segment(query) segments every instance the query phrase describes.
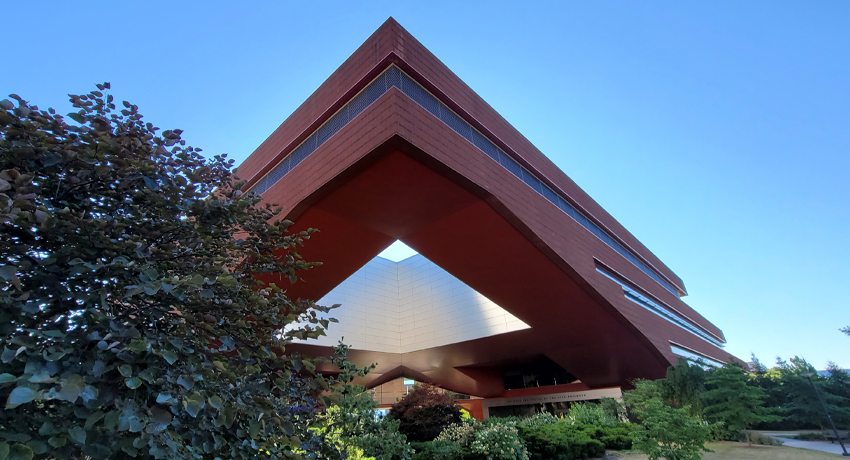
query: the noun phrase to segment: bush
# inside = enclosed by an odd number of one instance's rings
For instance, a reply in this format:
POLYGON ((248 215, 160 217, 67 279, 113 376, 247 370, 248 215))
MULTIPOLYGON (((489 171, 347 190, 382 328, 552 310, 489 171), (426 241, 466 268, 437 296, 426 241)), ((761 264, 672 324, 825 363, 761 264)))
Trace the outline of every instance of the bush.
POLYGON ((586 431, 565 423, 557 423, 544 425, 533 428, 520 428, 520 434, 525 443, 531 460, 565 460, 584 459, 594 457, 602 457, 605 453, 605 446, 603 442, 592 438, 586 431))
POLYGON ((700 418, 690 415, 690 407, 675 408, 665 405, 660 398, 653 398, 645 401, 636 413, 641 420, 642 425, 632 433, 633 447, 647 454, 649 460, 657 460, 661 458, 669 460, 699 460, 702 452, 712 452, 704 446, 711 436, 712 426, 704 423, 700 418))
POLYGON ((528 460, 528 454, 515 426, 512 422, 505 424, 496 424, 484 427, 483 429, 475 433, 475 438, 470 447, 471 452, 490 460, 528 460))
POLYGON ((463 448, 467 448, 475 440, 475 433, 481 429, 483 425, 482 423, 475 420, 470 421, 464 420, 462 423, 454 424, 447 427, 437 436, 436 441, 454 442, 463 448))
POLYGON ((619 420, 607 412, 601 404, 587 403, 576 403, 570 409, 567 415, 567 419, 573 424, 581 424, 599 426, 613 426, 620 422, 619 420))
POLYGON ((301 458, 328 448, 307 431, 322 406, 320 395, 336 378, 317 374, 317 360, 295 354, 283 356, 283 347, 291 340, 322 336, 329 320, 321 318, 329 309, 285 297, 285 285, 264 284, 260 278, 286 283, 297 280, 298 271, 316 265, 302 260, 296 250, 314 230, 291 233, 275 207, 260 205, 256 194, 243 194, 231 171, 233 162, 220 155, 207 159, 181 139, 181 129, 163 131, 144 121, 136 106, 126 102, 118 111, 106 83, 87 95, 70 97, 76 111, 66 118, 30 105, 16 95, 17 104, 0 100, 0 340, 3 350, 0 362, 0 434, 16 443, 7 447, 20 458, 49 455, 53 458, 253 458, 263 454, 301 458))
POLYGON ((804 432, 796 435, 794 439, 810 441, 813 440, 827 440, 824 434, 817 432, 804 432))
POLYGON ((529 417, 520 419, 516 422, 517 428, 534 428, 545 425, 553 424, 563 420, 563 419, 547 412, 542 412, 529 417))
MULTIPOLYGON (((398 431, 399 421, 376 418, 375 413, 376 402, 372 396, 364 387, 347 383, 350 378, 345 377, 346 381, 334 386, 328 398, 333 403, 317 420, 311 431, 320 436, 329 444, 346 453, 349 459, 394 460, 409 460, 412 454, 412 450, 403 434, 398 431)), ((361 370, 349 369, 350 372, 363 376, 370 368, 361 370)))
POLYGON ((353 439, 356 446, 362 449, 365 454, 378 460, 407 460, 411 458, 412 450, 407 441, 406 436, 398 431, 399 421, 386 419, 376 422, 377 427, 374 431, 362 434, 353 439))
POLYGON ((783 441, 780 440, 773 437, 764 435, 760 433, 754 432, 750 434, 750 442, 754 444, 766 445, 779 446, 783 445, 783 441))
POLYGON ((437 387, 429 384, 419 384, 410 392, 392 406, 388 416, 400 422, 399 429, 410 441, 430 441, 435 439, 445 428, 462 420, 460 407, 456 405, 450 396, 437 387))
POLYGON ((436 441, 418 442, 410 443, 415 452, 411 460, 462 460, 464 457, 461 447, 456 443, 451 441, 434 440, 436 441))

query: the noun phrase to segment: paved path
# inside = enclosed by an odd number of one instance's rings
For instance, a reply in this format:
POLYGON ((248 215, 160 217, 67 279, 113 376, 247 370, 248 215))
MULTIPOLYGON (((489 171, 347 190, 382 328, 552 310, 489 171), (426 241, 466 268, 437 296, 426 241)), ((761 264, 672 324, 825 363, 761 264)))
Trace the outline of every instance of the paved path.
MULTIPOLYGON (((814 450, 837 454, 842 454, 842 446, 836 442, 834 444, 827 441, 809 441, 797 440, 780 436, 784 433, 773 433, 765 432, 761 434, 774 437, 782 441, 784 446, 814 450)), ((845 446, 850 447, 845 440, 845 446)))

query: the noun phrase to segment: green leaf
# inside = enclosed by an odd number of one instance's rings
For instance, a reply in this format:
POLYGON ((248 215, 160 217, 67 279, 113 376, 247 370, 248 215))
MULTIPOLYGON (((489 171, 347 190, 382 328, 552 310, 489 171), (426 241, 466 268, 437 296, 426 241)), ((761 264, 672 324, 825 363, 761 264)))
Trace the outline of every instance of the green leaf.
POLYGON ((0 276, 7 281, 11 281, 14 278, 16 278, 17 267, 13 265, 5 265, 0 268, 0 276))
POLYGON ((193 399, 190 400, 188 399, 184 401, 184 408, 189 415, 195 419, 202 408, 202 401, 198 401, 193 399))
POLYGON ((80 114, 76 112, 68 113, 68 117, 80 124, 85 124, 85 118, 80 114))
POLYGON ((85 445, 86 439, 86 431, 80 427, 76 426, 69 429, 68 433, 70 438, 75 442, 81 445, 85 445))
POLYGON ((0 385, 8 383, 17 381, 18 378, 11 374, 7 373, 2 373, 4 374, 0 374, 0 385))
POLYGON ((138 377, 131 377, 133 378, 126 379, 125 382, 126 386, 131 389, 136 389, 142 385, 143 381, 138 377))
MULTIPOLYGON (((0 103, 0 108, 7 110, 13 110, 14 108, 14 104, 10 101, 7 99, 3 99, 0 103)), ((8 450, 8 445, 7 448, 8 450)))
POLYGON ((144 176, 144 181, 147 187, 152 190, 155 191, 159 190, 159 185, 157 181, 146 176, 144 176))
POLYGON ((216 361, 218 360, 214 361, 213 362, 214 366, 223 371, 227 370, 226 369, 226 365, 220 361, 216 361))
POLYGON ((252 439, 256 439, 258 435, 261 428, 261 424, 259 422, 255 421, 252 420, 249 424, 249 435, 252 439))
POLYGON ((59 399, 73 403, 82 394, 85 389, 85 385, 81 376, 76 374, 73 374, 67 378, 65 383, 62 387, 58 394, 59 399))
POLYGON ((29 382, 32 383, 53 383, 55 380, 50 375, 49 371, 45 370, 41 370, 35 374, 30 377, 29 382))
POLYGON ((170 365, 174 364, 178 359, 178 356, 174 351, 168 350, 164 352, 163 351, 162 356, 168 363, 170 365))
POLYGON ((211 406, 215 408, 216 410, 220 409, 223 403, 223 401, 218 395, 214 395, 209 398, 209 402, 211 406))
POLYGON ((47 445, 43 442, 37 440, 33 440, 26 443, 26 446, 30 448, 34 455, 40 455, 46 453, 48 450, 47 445))
POLYGON ((119 411, 113 410, 106 414, 104 418, 104 427, 110 431, 114 430, 117 425, 119 421, 120 415, 119 411))
POLYGON ((172 414, 168 411, 158 407, 151 408, 151 419, 153 422, 165 424, 170 424, 172 420, 172 414))
POLYGON ((295 426, 289 421, 284 421, 281 425, 283 431, 286 436, 291 436, 294 434, 295 430, 295 426))
POLYGON ((96 411, 89 416, 86 420, 85 426, 85 430, 89 430, 99 421, 103 418, 105 414, 101 411, 96 411))
POLYGON ((159 278, 160 274, 156 268, 151 267, 143 271, 144 275, 148 277, 151 281, 156 280, 159 278))
POLYGON ((37 392, 30 388, 26 387, 16 387, 10 394, 7 401, 5 409, 13 409, 23 404, 29 403, 38 397, 37 392))
POLYGON ((204 298, 212 298, 214 297, 214 293, 212 290, 208 289, 202 289, 200 292, 201 297, 204 298))
POLYGON ((56 430, 52 422, 49 421, 45 421, 40 428, 38 432, 41 436, 50 436, 54 434, 56 434, 56 430))
POLYGON ((141 432, 144 428, 144 424, 140 418, 136 416, 131 416, 129 419, 129 431, 134 432, 141 432))
POLYGON ((181 375, 177 380, 177 384, 181 385, 182 386, 186 389, 188 390, 192 388, 195 384, 194 380, 191 376, 187 375, 181 375))
POLYGON ((9 363, 13 361, 16 356, 16 350, 9 349, 8 347, 4 347, 4 351, 0 355, 0 359, 4 363, 9 363))
POLYGON ((34 452, 27 446, 23 444, 16 443, 9 448, 6 460, 30 460, 34 457, 34 452))
POLYGON ((133 372, 132 371, 132 366, 131 366, 127 364, 123 364, 118 367, 118 370, 120 374, 124 377, 128 377, 132 376, 133 372))
POLYGON ((49 445, 55 448, 59 448, 64 446, 67 442, 67 438, 63 437, 55 436, 48 438, 48 443, 49 445))
POLYGON ((9 457, 8 456, 10 450, 10 447, 8 443, 4 442, 0 442, 0 460, 5 460, 9 457))

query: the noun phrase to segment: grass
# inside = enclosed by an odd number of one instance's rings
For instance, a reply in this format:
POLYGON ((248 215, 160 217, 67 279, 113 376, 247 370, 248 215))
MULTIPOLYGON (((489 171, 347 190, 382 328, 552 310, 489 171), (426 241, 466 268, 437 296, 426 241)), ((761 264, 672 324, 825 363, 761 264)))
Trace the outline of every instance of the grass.
MULTIPOLYGON (((710 443, 706 446, 715 452, 703 454, 703 460, 820 460, 841 458, 841 455, 782 446, 773 446, 755 445, 748 447, 746 443, 726 442, 710 443)), ((627 454, 617 458, 621 460, 646 460, 647 456, 643 454, 627 454)))

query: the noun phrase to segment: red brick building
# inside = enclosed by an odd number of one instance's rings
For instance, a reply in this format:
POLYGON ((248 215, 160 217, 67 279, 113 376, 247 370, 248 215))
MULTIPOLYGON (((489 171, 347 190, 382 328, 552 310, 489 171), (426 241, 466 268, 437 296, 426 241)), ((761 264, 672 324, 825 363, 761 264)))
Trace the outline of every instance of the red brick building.
MULTIPOLYGON (((249 181, 245 189, 261 194, 264 200, 280 204, 297 228, 320 228, 303 252, 306 259, 324 262, 288 290, 291 297, 339 300, 340 332, 352 345, 351 359, 361 364, 376 362, 379 366, 363 381, 385 405, 404 392, 401 378, 432 382, 442 387, 475 398, 464 403, 477 415, 517 413, 539 404, 554 404, 555 410, 572 400, 616 396, 631 378, 659 378, 678 357, 715 363, 736 359, 723 350, 723 332, 679 299, 686 294, 684 284, 673 272, 394 20, 389 19, 348 58, 237 170, 240 177, 249 181), (417 258, 393 263, 375 256, 398 239, 419 252, 417 258)), ((312 353, 328 353, 332 339, 289 347, 312 353)))

